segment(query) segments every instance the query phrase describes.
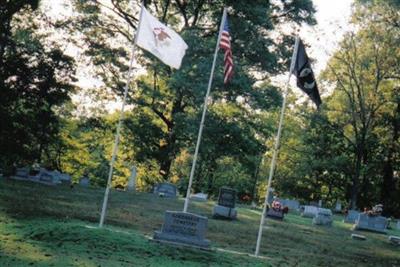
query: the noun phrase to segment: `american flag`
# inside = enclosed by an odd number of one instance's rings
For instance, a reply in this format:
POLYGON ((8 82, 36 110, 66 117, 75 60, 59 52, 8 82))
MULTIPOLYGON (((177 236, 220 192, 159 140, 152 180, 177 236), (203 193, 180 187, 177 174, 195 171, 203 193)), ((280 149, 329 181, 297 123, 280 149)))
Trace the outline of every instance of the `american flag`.
POLYGON ((220 45, 219 43, 220 48, 224 50, 224 84, 227 84, 231 79, 233 75, 233 60, 231 46, 228 22, 227 17, 225 21, 224 27, 221 34, 220 45))

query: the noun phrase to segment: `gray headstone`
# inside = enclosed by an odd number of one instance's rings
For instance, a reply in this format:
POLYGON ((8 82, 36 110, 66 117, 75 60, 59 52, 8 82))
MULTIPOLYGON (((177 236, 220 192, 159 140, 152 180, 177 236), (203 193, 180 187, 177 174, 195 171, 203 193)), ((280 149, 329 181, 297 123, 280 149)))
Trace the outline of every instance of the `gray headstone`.
POLYGON ((236 196, 236 190, 226 187, 221 187, 219 192, 218 205, 231 208, 235 208, 236 196))
POLYGON ((280 220, 283 220, 284 216, 283 210, 278 210, 271 208, 269 208, 266 214, 267 217, 280 220))
POLYGON ((284 199, 280 201, 283 207, 288 207, 289 209, 289 211, 294 210, 299 210, 300 206, 300 205, 299 201, 296 200, 284 199))
POLYGON ((400 237, 398 236, 389 236, 388 240, 393 244, 396 245, 398 245, 399 247, 400 243, 400 237))
POLYGON ((339 202, 336 202, 335 208, 335 212, 341 212, 342 208, 341 202, 337 201, 339 202))
POLYGON ((135 166, 133 166, 131 170, 131 175, 130 175, 127 188, 128 188, 128 191, 135 191, 136 187, 136 179, 137 171, 135 166))
POLYGON ((301 215, 302 217, 313 218, 315 217, 317 213, 319 208, 318 207, 306 205, 301 209, 303 209, 301 213, 301 215))
POLYGON ((332 211, 329 209, 319 208, 312 222, 316 225, 320 225, 331 226, 333 221, 332 216, 332 211))
POLYGON ((351 238, 353 239, 360 240, 366 240, 366 237, 362 235, 355 234, 351 234, 351 238))
POLYGON ((368 216, 368 214, 362 213, 360 213, 357 220, 356 221, 354 227, 355 230, 367 230, 382 233, 386 233, 387 231, 387 226, 388 222, 387 218, 380 216, 368 216))
POLYGON ((175 211, 166 211, 163 225, 161 231, 155 231, 153 239, 158 241, 165 242, 169 242, 191 246, 203 248, 209 248, 211 242, 205 238, 207 228, 208 218, 206 217, 194 214, 175 211))
POLYGON ((89 187, 90 185, 90 181, 88 177, 85 176, 83 177, 79 180, 79 185, 83 187, 89 187))
POLYGON ((219 205, 215 205, 213 209, 213 210, 212 214, 214 218, 222 218, 229 219, 233 220, 237 218, 237 210, 234 208, 227 207, 219 205))
POLYGON ((195 193, 197 194, 192 194, 190 198, 192 200, 202 202, 206 202, 208 197, 208 195, 203 193, 195 193))
POLYGON ((30 169, 27 167, 21 167, 23 168, 18 168, 17 167, 15 176, 23 178, 28 178, 30 169))
POLYGON ((348 212, 346 216, 345 217, 344 222, 347 223, 354 224, 358 217, 360 213, 361 212, 359 212, 355 210, 348 210, 348 212))
POLYGON ((154 188, 154 189, 153 193, 161 197, 176 197, 177 195, 177 190, 176 186, 170 183, 158 183, 154 188))
POLYGON ((397 224, 396 225, 398 230, 400 230, 400 218, 398 221, 397 219, 397 224))
POLYGON ((318 203, 318 207, 322 207, 322 200, 319 200, 318 203))

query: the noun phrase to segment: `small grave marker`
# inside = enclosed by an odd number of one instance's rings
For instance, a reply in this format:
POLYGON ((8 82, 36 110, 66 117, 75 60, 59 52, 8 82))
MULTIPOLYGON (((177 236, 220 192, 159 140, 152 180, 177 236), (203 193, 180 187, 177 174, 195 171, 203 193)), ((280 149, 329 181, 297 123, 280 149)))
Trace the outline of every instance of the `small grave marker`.
POLYGON ((357 240, 366 240, 366 237, 362 235, 356 234, 351 234, 351 238, 357 240))
POLYGON ((177 190, 176 186, 170 183, 166 183, 160 183, 155 186, 154 189, 153 193, 161 197, 174 198, 177 196, 177 190))
POLYGON ((389 236, 388 240, 390 240, 388 241, 395 245, 398 245, 399 247, 400 243, 400 237, 398 236, 389 236))

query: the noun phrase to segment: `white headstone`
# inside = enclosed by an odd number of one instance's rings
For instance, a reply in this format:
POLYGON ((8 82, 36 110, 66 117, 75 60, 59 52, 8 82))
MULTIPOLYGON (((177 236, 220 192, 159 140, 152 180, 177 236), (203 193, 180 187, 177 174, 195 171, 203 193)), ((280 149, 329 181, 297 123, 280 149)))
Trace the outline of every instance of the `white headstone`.
POLYGON ((335 210, 336 212, 340 212, 342 209, 342 207, 341 202, 337 201, 339 202, 336 202, 335 210))
POLYGON ((318 207, 322 207, 322 200, 319 200, 318 203, 318 207))
POLYGON ((136 179, 137 171, 135 166, 133 166, 131 170, 131 174, 129 178, 128 185, 128 191, 135 191, 136 183, 136 179))

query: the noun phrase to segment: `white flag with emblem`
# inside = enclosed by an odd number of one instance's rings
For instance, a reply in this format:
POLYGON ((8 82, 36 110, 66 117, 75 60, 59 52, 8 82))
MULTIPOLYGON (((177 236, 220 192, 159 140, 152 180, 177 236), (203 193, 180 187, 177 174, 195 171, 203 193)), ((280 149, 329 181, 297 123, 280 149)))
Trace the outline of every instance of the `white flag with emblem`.
POLYGON ((143 7, 142 8, 141 16, 135 43, 142 48, 150 52, 157 57, 163 62, 173 68, 179 69, 186 50, 188 47, 182 38, 175 32, 160 22, 143 7))

